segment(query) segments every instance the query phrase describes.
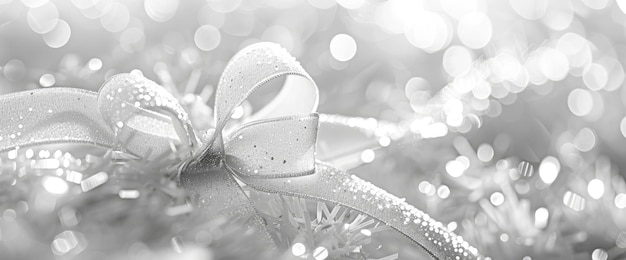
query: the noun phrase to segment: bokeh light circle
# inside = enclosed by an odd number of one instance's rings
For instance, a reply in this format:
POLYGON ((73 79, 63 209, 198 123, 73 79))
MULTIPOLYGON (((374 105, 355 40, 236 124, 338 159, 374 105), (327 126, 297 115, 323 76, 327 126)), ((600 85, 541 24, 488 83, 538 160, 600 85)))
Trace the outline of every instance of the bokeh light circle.
POLYGON ((43 87, 49 87, 53 86, 56 82, 56 81, 55 77, 51 74, 45 74, 41 76, 39 80, 39 84, 43 87))
POLYGON ((127 6, 121 3, 117 2, 112 4, 108 12, 103 15, 100 19, 100 22, 103 28, 110 32, 119 32, 123 30, 128 26, 130 19, 130 12, 127 7, 127 6))
POLYGON ((229 13, 235 11, 240 6, 242 1, 240 0, 210 0, 208 1, 207 1, 210 8, 219 13, 229 13))
POLYGON ((483 13, 479 12, 473 12, 463 16, 458 23, 457 30, 458 36, 461 42, 466 46, 473 49, 479 49, 484 47, 488 44, 492 37, 493 30, 491 21, 489 17, 483 13))
POLYGON ((599 199, 604 195, 605 189, 604 183, 599 179, 593 179, 588 183, 587 190, 589 195, 594 199, 599 199))
POLYGON ((159 22, 164 22, 170 20, 175 14, 178 8, 179 4, 179 0, 169 0, 165 1, 161 0, 144 0, 144 9, 147 15, 153 20, 159 22))
POLYGON ((583 72, 583 81, 586 87, 592 90, 596 91, 604 88, 608 81, 608 73, 606 69, 601 65, 596 63, 592 63, 585 68, 583 72))
POLYGON ((63 20, 59 19, 58 23, 56 25, 53 30, 43 35, 42 37, 44 41, 49 47, 54 48, 60 48, 67 44, 70 38, 71 34, 71 29, 69 24, 63 20))
POLYGON ((337 0, 337 3, 343 7, 347 9, 357 9, 364 5, 365 1, 366 0, 337 0))
POLYGON ((574 19, 574 8, 570 0, 550 0, 548 9, 545 15, 543 16, 542 21, 547 27, 553 30, 558 31, 564 30, 570 27, 571 24, 574 19))
POLYGON ((464 15, 468 13, 474 12, 478 10, 478 5, 479 5, 477 0, 440 0, 440 3, 444 11, 449 15, 457 19, 461 18, 464 15))
POLYGON ((36 7, 30 8, 27 12, 27 22, 30 28, 35 32, 40 34, 44 34, 49 32, 54 29, 57 24, 59 20, 59 12, 55 4, 51 2, 45 2, 45 3, 36 7))
POLYGON ((21 1, 24 5, 28 7, 33 8, 39 7, 47 3, 49 3, 49 0, 21 0, 21 1))
POLYGON ((20 80, 25 76, 26 72, 26 68, 24 62, 18 59, 11 59, 2 67, 2 71, 4 75, 4 77, 10 81, 16 81, 20 80))
POLYGON ((570 110, 574 115, 579 116, 585 116, 589 114, 593 109, 594 101, 593 97, 588 90, 580 89, 573 89, 568 96, 568 106, 570 110))
POLYGON ((333 7, 338 3, 334 0, 308 0, 308 3, 314 7, 318 8, 319 9, 328 9, 333 7))
POLYGON ((450 27, 443 17, 436 13, 428 11, 418 11, 410 20, 405 23, 405 29, 404 27, 405 36, 412 45, 425 51, 431 53, 436 52, 444 48, 451 41, 452 35, 450 27))
POLYGON ((549 184, 553 183, 556 179, 557 178, 561 168, 560 162, 555 157, 551 156, 548 156, 544 158, 540 164, 538 171, 540 178, 544 183, 549 184))
POLYGON ((357 45, 355 40, 350 35, 344 34, 338 34, 333 37, 330 43, 330 52, 333 58, 339 61, 345 62, 351 60, 355 55, 357 51, 357 45))
POLYGON ((622 118, 622 119, 620 123, 620 133, 621 131, 622 136, 626 138, 626 117, 622 118))
POLYGON ((510 5, 517 14, 526 19, 531 20, 536 20, 542 18, 546 13, 548 6, 548 0, 525 0, 521 1, 517 0, 509 0, 510 5))
POLYGON ((597 140, 596 133, 595 135, 594 131, 589 128, 582 128, 574 138, 573 142, 576 148, 581 151, 583 152, 587 152, 591 150, 595 147, 597 140))
POLYGON ((565 78, 569 70, 569 61, 567 57, 560 51, 556 49, 552 48, 548 48, 543 50, 539 63, 540 69, 543 74, 549 79, 555 81, 559 81, 565 78))
POLYGON ((194 42, 198 48, 204 51, 210 51, 216 48, 220 45, 221 39, 221 34, 217 28, 211 25, 201 25, 196 31, 194 37, 194 42))
POLYGON ((443 67, 448 75, 455 77, 459 76, 469 71, 472 65, 473 61, 473 57, 472 52, 468 49, 462 46, 450 46, 445 52, 443 58, 443 67))

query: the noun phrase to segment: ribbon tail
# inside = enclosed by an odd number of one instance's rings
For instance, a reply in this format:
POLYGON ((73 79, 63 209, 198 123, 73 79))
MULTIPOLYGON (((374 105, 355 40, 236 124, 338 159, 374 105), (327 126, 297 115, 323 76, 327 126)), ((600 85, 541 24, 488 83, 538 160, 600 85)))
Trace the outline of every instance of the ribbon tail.
POLYGON ((316 162, 316 174, 297 177, 267 179, 238 175, 246 184, 258 190, 273 193, 312 199, 339 204, 357 210, 374 218, 384 223, 413 241, 435 259, 482 259, 476 248, 472 247, 459 236, 450 231, 442 224, 431 218, 426 214, 399 198, 379 188, 374 185, 348 173, 321 162, 316 162))
POLYGON ((193 165, 186 170, 180 177, 180 182, 187 192, 190 198, 192 205, 203 214, 210 218, 218 216, 223 216, 229 219, 243 219, 247 218, 246 225, 255 230, 255 235, 261 240, 266 242, 268 247, 275 249, 278 248, 267 229, 263 219, 258 214, 252 203, 232 175, 227 169, 221 168, 210 169, 201 165, 193 165))
POLYGON ((0 96, 0 153, 13 149, 46 144, 79 143, 109 148, 114 147, 115 143, 113 132, 107 123, 102 120, 96 106, 97 100, 96 93, 86 90, 71 88, 48 88, 14 93, 0 96))

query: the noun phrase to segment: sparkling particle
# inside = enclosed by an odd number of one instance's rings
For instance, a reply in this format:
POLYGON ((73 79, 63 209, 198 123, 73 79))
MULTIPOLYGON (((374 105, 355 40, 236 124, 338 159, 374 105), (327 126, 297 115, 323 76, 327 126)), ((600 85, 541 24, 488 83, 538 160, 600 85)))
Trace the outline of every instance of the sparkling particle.
POLYGON ((51 74, 45 74, 41 76, 39 80, 39 84, 43 87, 49 87, 53 86, 56 82, 55 77, 51 74))
POLYGON ((81 188, 83 192, 86 192, 91 190, 107 182, 108 180, 108 174, 105 172, 100 172, 86 179, 81 182, 81 188))
POLYGON ((344 62, 351 60, 355 56, 357 49, 357 45, 355 40, 350 35, 344 34, 338 34, 333 37, 330 43, 330 50, 331 54, 336 60, 344 62))
POLYGON ((201 25, 196 31, 194 35, 194 41, 197 47, 204 51, 209 51, 213 50, 219 46, 221 39, 221 34, 219 30, 215 27, 211 25, 201 25))
POLYGON ((67 193, 69 187, 68 183, 64 180, 58 177, 52 176, 44 176, 42 179, 42 184, 45 190, 53 194, 56 194, 61 195, 67 193))
POLYGON ((231 117, 233 119, 238 119, 242 118, 244 114, 244 110, 243 106, 239 106, 234 109, 232 114, 231 117))
POLYGON ((306 247, 304 244, 300 243, 296 243, 292 246, 291 251, 294 256, 299 256, 303 255, 306 251, 306 247))
POLYGON ((570 191, 568 191, 564 194, 563 199, 563 204, 568 207, 575 211, 582 211, 585 207, 585 199, 581 196, 577 194, 570 191))
POLYGON ((463 163, 457 160, 452 160, 447 162, 445 167, 446 171, 450 176, 455 177, 459 177, 464 174, 465 168, 463 164, 463 163))
POLYGON ((378 141, 379 143, 382 147, 386 147, 390 145, 391 141, 391 138, 387 136, 382 136, 384 137, 380 137, 378 141))
POLYGON ((31 159, 34 155, 34 151, 32 149, 28 149, 27 151, 26 149, 25 155, 27 159, 31 159))
POLYGON ((34 169, 50 169, 50 170, 59 168, 60 167, 60 163, 58 159, 37 159, 39 160, 34 160, 34 162, 31 167, 34 169))
POLYGON ((594 250, 593 249, 592 256, 592 260, 607 260, 608 258, 608 254, 605 250, 598 248, 594 250))
POLYGON ((500 192, 495 192, 491 194, 490 198, 490 202, 495 206, 499 206, 503 204, 505 199, 503 194, 500 192))
POLYGON ((193 208, 190 204, 181 204, 183 205, 179 205, 167 208, 166 211, 166 215, 171 216, 176 216, 189 213, 190 212, 194 209, 193 208))
POLYGON ((66 174, 66 180, 73 183, 79 184, 81 183, 83 179, 83 175, 81 172, 75 171, 67 171, 66 174))
POLYGON ((492 27, 492 23, 488 16, 483 13, 479 12, 473 12, 465 15, 460 19, 458 25, 457 30, 458 36, 462 43, 466 46, 473 49, 479 49, 484 47, 488 44, 491 39, 493 31, 492 27))
POLYGON ((81 237, 79 237, 79 233, 72 231, 65 231, 60 234, 56 236, 51 245, 52 251, 55 255, 62 256, 69 253, 71 251, 82 251, 84 248, 84 241, 81 241, 81 237))
POLYGON ((445 199, 449 197, 450 193, 450 191, 449 187, 445 185, 441 185, 437 190, 437 194, 441 199, 445 199))
POLYGON ((450 221, 452 222, 448 223, 447 228, 451 231, 457 230, 455 229, 459 226, 458 225, 455 221, 450 221))
POLYGON ((526 161, 523 161, 519 163, 518 170, 521 176, 526 177, 528 178, 533 176, 534 172, 534 166, 530 163, 526 161))
POLYGON ((559 173, 561 166, 559 161, 555 157, 549 156, 543 159, 540 165, 538 170, 540 178, 544 183, 549 184, 553 183, 556 179, 559 173))
POLYGON ((93 71, 96 71, 101 69, 103 65, 102 60, 98 58, 93 58, 89 60, 88 65, 89 69, 93 71))
POLYGON ((140 196, 140 192, 137 190, 121 190, 118 192, 118 196, 122 199, 135 199, 139 197, 140 196))
POLYGON ((361 154, 361 161, 365 163, 371 163, 375 158, 375 152, 371 149, 365 149, 361 154))
POLYGON ((323 247, 318 247, 313 251, 313 255, 315 259, 316 260, 324 260, 329 257, 329 252, 327 248, 323 247))
POLYGON ((626 193, 620 193, 615 196, 614 203, 617 208, 622 209, 626 208, 626 193))
POLYGON ((448 134, 448 128, 445 123, 440 122, 436 122, 438 123, 431 124, 426 126, 421 129, 420 128, 420 133, 423 138, 433 138, 440 137, 444 136, 448 134))
POLYGON ((40 150, 38 154, 38 157, 42 159, 49 158, 51 154, 49 150, 40 150))
POLYGON ((597 179, 593 179, 588 183, 587 190, 589 195, 594 199, 600 199, 603 195, 605 191, 604 183, 601 180, 597 179))
POLYGON ((481 144, 477 150, 477 155, 479 159, 480 160, 484 162, 488 162, 492 160, 494 156, 494 151, 492 146, 488 144, 484 143, 486 144, 481 144))
POLYGON ((543 207, 539 207, 535 212, 535 217, 534 224, 536 228, 541 229, 545 228, 547 225, 549 218, 549 210, 543 207))
POLYGON ((14 150, 10 150, 7 154, 8 159, 11 160, 12 160, 16 159, 18 154, 18 150, 16 149, 14 150))

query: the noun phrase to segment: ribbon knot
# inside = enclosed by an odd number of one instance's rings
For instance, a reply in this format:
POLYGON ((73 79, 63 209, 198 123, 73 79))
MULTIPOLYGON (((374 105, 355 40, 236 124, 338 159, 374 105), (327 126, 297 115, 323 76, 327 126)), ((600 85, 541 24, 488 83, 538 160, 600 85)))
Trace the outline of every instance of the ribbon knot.
POLYGON ((313 80, 287 51, 275 44, 262 43, 249 46, 236 54, 228 64, 218 83, 215 100, 215 130, 204 143, 199 140, 184 109, 172 95, 157 84, 136 73, 115 75, 105 82, 98 93, 78 89, 62 88, 43 89, 0 96, 0 109, 6 116, 0 117, 0 152, 41 144, 74 142, 91 144, 112 149, 121 149, 150 161, 173 155, 178 157, 180 183, 188 193, 194 206, 206 213, 230 216, 251 216, 248 223, 259 230, 261 236, 270 246, 274 245, 263 221, 235 178, 257 190, 335 203, 360 211, 386 224, 412 240, 429 255, 437 259, 460 259, 481 258, 476 249, 421 211, 374 185, 324 163, 315 160, 315 148, 319 117, 315 112, 318 102, 318 90, 313 80), (254 114, 243 119, 241 125, 229 122, 235 110, 255 92, 281 77, 286 79, 277 96, 254 114))

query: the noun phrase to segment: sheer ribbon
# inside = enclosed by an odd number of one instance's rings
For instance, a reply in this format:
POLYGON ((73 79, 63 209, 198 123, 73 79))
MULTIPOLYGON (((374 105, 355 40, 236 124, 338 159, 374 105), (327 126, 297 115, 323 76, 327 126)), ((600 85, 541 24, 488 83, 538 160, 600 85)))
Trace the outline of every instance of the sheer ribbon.
POLYGON ((192 203, 197 207, 216 214, 230 216, 250 215, 249 224, 259 230, 261 237, 273 245, 263 222, 235 178, 256 190, 312 199, 339 204, 359 211, 384 223, 413 241, 435 259, 470 259, 481 258, 476 249, 426 214, 397 197, 357 177, 315 159, 318 118, 316 111, 318 100, 318 90, 313 80, 287 51, 273 43, 258 43, 243 49, 229 62, 218 84, 215 102, 215 132, 209 135, 205 142, 198 140, 185 111, 173 96, 157 84, 136 74, 119 74, 108 80, 97 93, 72 88, 54 88, 23 92, 0 96, 0 152, 42 144, 72 142, 93 144, 114 149, 121 149, 149 160, 174 150, 182 157, 178 169, 181 185, 189 192, 192 203), (228 124, 234 111, 254 92, 278 77, 286 77, 284 85, 276 97, 254 115, 244 119, 241 125, 228 124))

